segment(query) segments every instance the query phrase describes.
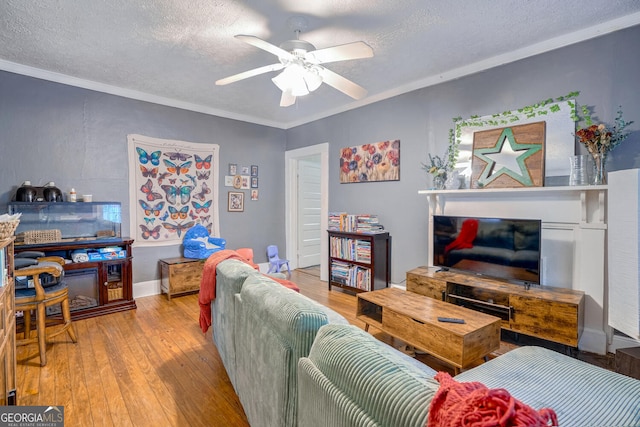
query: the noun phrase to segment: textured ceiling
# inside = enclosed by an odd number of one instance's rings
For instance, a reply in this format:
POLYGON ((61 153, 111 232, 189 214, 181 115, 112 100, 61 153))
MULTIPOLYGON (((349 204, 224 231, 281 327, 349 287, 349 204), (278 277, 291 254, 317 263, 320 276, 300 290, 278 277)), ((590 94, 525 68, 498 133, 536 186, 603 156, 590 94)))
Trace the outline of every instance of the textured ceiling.
POLYGON ((287 128, 415 89, 640 23, 640 1, 634 0, 341 0, 104 0, 98 1, 64 0, 3 0, 0 4, 0 69, 150 101, 276 127, 287 128), (362 40, 374 48, 375 58, 330 63, 326 67, 368 89, 368 96, 358 102, 326 85, 287 108, 278 107, 281 93, 271 81, 277 72, 265 74, 224 86, 214 86, 215 80, 278 61, 273 55, 235 39, 236 34, 254 35, 277 45, 295 37, 286 21, 297 14, 307 18, 308 29, 299 36, 320 48, 362 40))

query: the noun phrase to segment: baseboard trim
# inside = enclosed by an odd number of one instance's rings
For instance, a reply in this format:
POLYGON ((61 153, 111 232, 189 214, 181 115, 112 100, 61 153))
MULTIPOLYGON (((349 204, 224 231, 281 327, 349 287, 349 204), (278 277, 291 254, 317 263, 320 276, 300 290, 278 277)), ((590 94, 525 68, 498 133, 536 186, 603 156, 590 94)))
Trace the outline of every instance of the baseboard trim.
POLYGON ((579 341, 578 347, 581 351, 585 351, 602 355, 606 354, 607 350, 607 338, 606 333, 602 330, 600 330, 585 328, 579 341))
POLYGON ((152 280, 144 282, 134 283, 132 287, 133 295, 134 299, 137 298, 161 294, 161 284, 160 280, 152 280))
POLYGON ((608 347, 608 352, 615 353, 619 349, 623 348, 638 347, 640 346, 640 341, 635 340, 632 338, 618 335, 614 335, 611 342, 608 347))
MULTIPOLYGON (((161 294, 161 281, 158 279, 142 282, 134 283, 132 287, 133 295, 134 299, 137 298, 155 295, 161 294)), ((261 273, 265 273, 269 270, 269 263, 262 263, 258 265, 261 273)))

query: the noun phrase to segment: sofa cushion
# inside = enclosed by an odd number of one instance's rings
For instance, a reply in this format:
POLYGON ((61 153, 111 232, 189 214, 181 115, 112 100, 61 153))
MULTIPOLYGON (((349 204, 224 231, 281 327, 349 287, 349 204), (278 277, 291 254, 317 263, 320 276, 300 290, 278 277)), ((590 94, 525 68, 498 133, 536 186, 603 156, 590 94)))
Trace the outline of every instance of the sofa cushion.
POLYGON ((490 361, 456 376, 456 381, 478 381, 491 388, 505 388, 516 398, 536 409, 551 407, 557 413, 559 425, 563 427, 607 426, 625 427, 640 426, 640 381, 595 366, 550 350, 533 346, 528 346, 515 349, 490 361))
POLYGON ((433 378, 436 371, 396 350, 355 326, 329 324, 320 329, 308 357, 300 359, 298 372, 299 384, 299 398, 298 425, 307 427, 396 426, 421 426, 426 422, 430 402, 439 385, 433 378))
POLYGON ((319 328, 329 322, 337 322, 348 324, 347 320, 332 310, 319 304, 305 296, 286 288, 263 275, 252 275, 247 278, 239 295, 236 295, 236 319, 234 327, 236 348, 237 392, 250 424, 255 427, 264 426, 297 426, 297 379, 298 359, 308 354, 319 328))

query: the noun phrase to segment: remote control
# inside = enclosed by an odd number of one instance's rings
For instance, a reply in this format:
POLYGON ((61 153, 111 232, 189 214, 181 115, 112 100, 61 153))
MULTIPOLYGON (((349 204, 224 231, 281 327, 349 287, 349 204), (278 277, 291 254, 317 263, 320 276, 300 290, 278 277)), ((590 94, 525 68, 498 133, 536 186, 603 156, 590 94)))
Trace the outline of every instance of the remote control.
POLYGON ((438 321, 442 322, 451 323, 456 323, 463 324, 465 323, 464 319, 454 318, 438 317, 438 321))

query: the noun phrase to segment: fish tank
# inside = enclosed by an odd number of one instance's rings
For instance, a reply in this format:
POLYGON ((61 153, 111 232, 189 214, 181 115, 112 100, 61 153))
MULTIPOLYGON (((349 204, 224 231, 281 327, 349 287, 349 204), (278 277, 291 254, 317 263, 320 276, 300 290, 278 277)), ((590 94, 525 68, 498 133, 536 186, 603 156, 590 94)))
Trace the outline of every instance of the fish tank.
POLYGON ((87 240, 119 240, 121 236, 121 202, 9 202, 8 207, 9 214, 21 213, 20 223, 15 232, 16 242, 20 242, 25 236, 29 236, 38 232, 53 231, 57 234, 59 229, 60 239, 57 241, 68 242, 87 240))

